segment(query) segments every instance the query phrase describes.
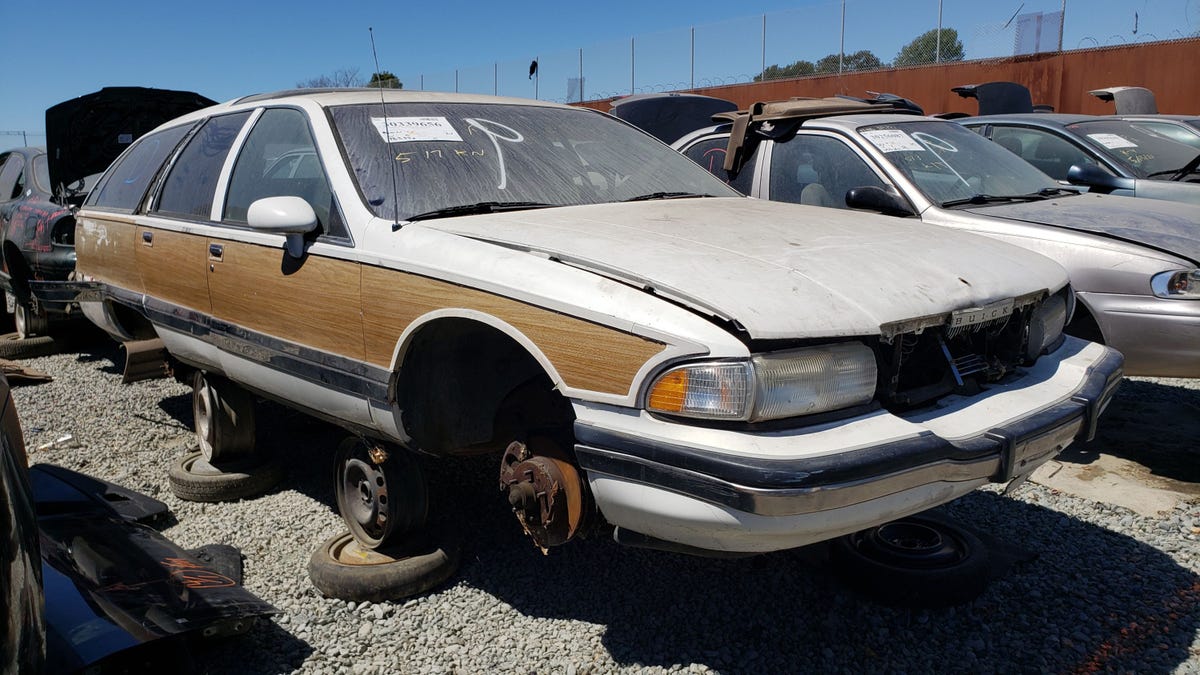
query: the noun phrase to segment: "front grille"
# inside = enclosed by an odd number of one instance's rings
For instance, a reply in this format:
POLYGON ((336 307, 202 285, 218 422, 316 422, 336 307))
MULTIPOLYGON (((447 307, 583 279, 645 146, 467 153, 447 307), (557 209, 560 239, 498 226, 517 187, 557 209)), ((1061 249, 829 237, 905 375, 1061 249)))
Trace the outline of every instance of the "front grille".
POLYGON ((969 395, 980 392, 984 384, 1002 379, 1023 363, 1030 316, 1046 296, 1045 291, 1015 299, 1001 309, 978 308, 961 313, 919 319, 884 327, 876 349, 879 378, 877 390, 880 403, 890 410, 904 410, 921 406, 950 393, 969 395), (976 318, 989 312, 1008 312, 994 318, 976 318))

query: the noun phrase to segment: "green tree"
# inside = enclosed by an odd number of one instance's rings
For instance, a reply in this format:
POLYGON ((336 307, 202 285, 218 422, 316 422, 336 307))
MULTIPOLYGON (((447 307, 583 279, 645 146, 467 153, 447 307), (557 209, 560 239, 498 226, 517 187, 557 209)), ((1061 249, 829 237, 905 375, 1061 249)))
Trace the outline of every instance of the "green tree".
POLYGON ((932 29, 922 34, 903 47, 897 55, 893 63, 896 67, 928 64, 936 62, 943 62, 962 61, 965 56, 965 50, 956 30, 952 28, 941 28, 940 50, 938 42, 938 29, 932 29))
POLYGON ((372 74, 367 86, 371 88, 389 88, 402 89, 402 84, 395 74, 388 71, 377 72, 372 74))
POLYGON ((770 80, 799 77, 815 74, 816 70, 813 63, 805 60, 800 60, 784 66, 774 65, 767 66, 761 75, 757 75, 752 80, 756 82, 770 80))
POLYGON ((362 86, 362 81, 357 68, 341 68, 328 75, 322 75, 297 83, 297 88, 342 88, 362 86))
POLYGON ((862 50, 849 54, 842 55, 839 59, 839 54, 833 53, 819 59, 815 67, 817 73, 839 73, 839 61, 843 72, 862 71, 878 69, 887 66, 878 57, 868 50, 862 50))

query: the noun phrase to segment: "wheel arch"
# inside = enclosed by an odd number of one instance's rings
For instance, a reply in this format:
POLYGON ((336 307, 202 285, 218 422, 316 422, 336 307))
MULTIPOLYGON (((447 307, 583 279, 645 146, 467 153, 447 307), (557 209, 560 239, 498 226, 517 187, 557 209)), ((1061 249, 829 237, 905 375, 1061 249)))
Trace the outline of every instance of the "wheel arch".
POLYGON ((1073 317, 1064 330, 1067 334, 1091 341, 1107 344, 1103 329, 1098 320, 1095 311, 1087 305, 1084 299, 1076 295, 1076 304, 1073 317))
POLYGON ((403 333, 394 352, 388 394, 390 403, 399 415, 399 423, 417 448, 436 455, 463 454, 500 450, 510 441, 515 427, 559 427, 573 421, 571 405, 562 393, 563 379, 545 354, 525 334, 501 319, 473 310, 440 310, 422 316, 403 333), (524 417, 520 422, 507 422, 514 413, 524 417))
POLYGON ((9 277, 9 282, 14 294, 23 301, 29 297, 29 289, 28 282, 31 278, 32 270, 19 246, 10 239, 5 239, 0 247, 0 255, 2 259, 3 269, 9 277))

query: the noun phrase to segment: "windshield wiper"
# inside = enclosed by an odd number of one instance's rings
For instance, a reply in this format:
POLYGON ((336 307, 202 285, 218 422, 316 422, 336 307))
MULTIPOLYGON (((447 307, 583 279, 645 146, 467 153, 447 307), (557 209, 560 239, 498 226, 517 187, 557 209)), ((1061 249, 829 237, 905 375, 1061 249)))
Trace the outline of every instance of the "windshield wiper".
POLYGON ((678 192, 661 191, 642 195, 622 200, 626 202, 644 201, 666 199, 686 198, 701 197, 712 197, 713 195, 693 193, 691 192, 678 192))
POLYGON ((441 208, 411 216, 405 220, 412 222, 420 220, 460 216, 544 208, 556 206, 552 204, 537 202, 523 201, 505 202, 487 201, 441 208))
POLYGON ((1169 181, 1179 181, 1196 171, 1200 166, 1200 153, 1198 155, 1182 167, 1178 169, 1173 169, 1155 172, 1147 174, 1148 178, 1170 174, 1169 181))
POLYGON ((1037 201, 1050 198, 1063 193, 1078 194, 1077 191, 1065 188, 1049 187, 1032 193, 1013 195, 998 195, 976 194, 966 198, 951 200, 942 203, 941 207, 949 207, 965 205, 979 205, 993 203, 1028 201, 1037 201))

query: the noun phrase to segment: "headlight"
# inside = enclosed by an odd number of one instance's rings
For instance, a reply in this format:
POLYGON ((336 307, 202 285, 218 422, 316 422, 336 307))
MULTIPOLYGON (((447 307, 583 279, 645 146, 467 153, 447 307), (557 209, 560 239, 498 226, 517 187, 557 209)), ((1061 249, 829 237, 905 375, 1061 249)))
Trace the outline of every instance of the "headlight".
POLYGON ((1034 311, 1029 322, 1025 356, 1028 361, 1034 361, 1049 348, 1053 346, 1061 337, 1073 305, 1073 295, 1070 285, 1061 291, 1047 298, 1034 311))
POLYGON ((1175 299, 1200 299, 1200 269, 1193 269, 1189 270, 1174 270, 1160 273, 1151 278, 1152 291, 1157 297, 1175 299))
POLYGON ((868 403, 874 396, 877 373, 874 353, 861 343, 843 343, 754 356, 749 362, 692 364, 669 370, 656 379, 648 391, 647 408, 657 412, 716 420, 762 421, 816 413, 868 403))

